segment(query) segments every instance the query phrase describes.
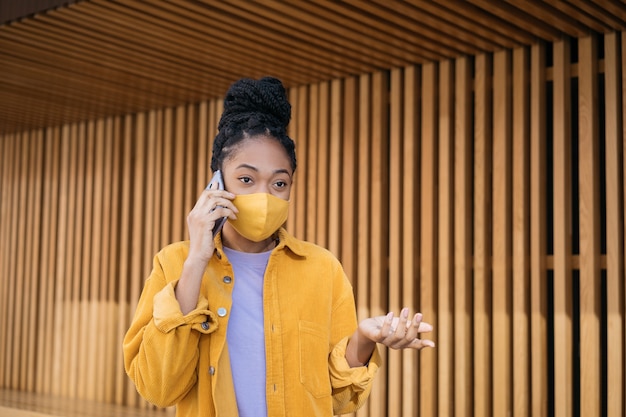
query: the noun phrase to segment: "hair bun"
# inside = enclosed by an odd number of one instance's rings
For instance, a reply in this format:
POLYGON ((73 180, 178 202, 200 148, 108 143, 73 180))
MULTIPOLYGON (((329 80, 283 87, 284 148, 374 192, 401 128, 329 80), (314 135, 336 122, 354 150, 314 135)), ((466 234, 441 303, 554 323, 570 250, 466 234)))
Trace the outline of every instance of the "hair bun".
POLYGON ((258 80, 247 78, 241 79, 231 85, 225 96, 224 102, 223 119, 240 119, 249 118, 256 115, 255 119, 259 117, 263 119, 268 118, 273 119, 285 129, 289 123, 291 115, 291 106, 287 98, 285 89, 282 83, 279 79, 272 77, 265 77, 258 80))

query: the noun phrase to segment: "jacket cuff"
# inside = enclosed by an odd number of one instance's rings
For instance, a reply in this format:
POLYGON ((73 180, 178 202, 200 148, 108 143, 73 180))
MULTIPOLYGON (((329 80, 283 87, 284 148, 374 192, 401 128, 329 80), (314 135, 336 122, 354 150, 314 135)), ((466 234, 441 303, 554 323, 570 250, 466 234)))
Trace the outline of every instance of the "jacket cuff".
POLYGON ((333 387, 338 388, 342 388, 351 385, 355 391, 365 391, 372 382, 381 363, 381 358, 378 351, 378 347, 376 346, 367 365, 356 367, 350 367, 345 357, 347 345, 351 336, 347 336, 335 345, 329 359, 329 368, 333 387))
POLYGON ((213 333, 218 327, 218 323, 216 315, 208 309, 208 301, 204 296, 200 295, 196 308, 183 316, 180 306, 175 295, 175 288, 177 281, 168 284, 154 296, 153 303, 153 317, 155 326, 163 333, 167 333, 180 326, 189 325, 195 330, 205 334, 213 333))

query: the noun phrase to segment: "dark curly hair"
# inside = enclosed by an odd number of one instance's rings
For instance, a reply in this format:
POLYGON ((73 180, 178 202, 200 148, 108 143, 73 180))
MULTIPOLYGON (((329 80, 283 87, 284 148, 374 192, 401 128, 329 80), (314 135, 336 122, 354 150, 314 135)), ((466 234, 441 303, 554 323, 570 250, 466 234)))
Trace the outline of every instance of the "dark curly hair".
POLYGON ((247 78, 240 79, 231 85, 224 99, 223 112, 218 125, 218 132, 214 140, 211 166, 212 172, 221 169, 223 162, 243 139, 259 135, 263 135, 274 138, 280 142, 291 160, 292 170, 295 171, 296 167, 295 145, 293 140, 287 135, 286 130, 291 117, 291 106, 287 98, 285 89, 281 81, 272 77, 265 77, 258 80, 247 78))

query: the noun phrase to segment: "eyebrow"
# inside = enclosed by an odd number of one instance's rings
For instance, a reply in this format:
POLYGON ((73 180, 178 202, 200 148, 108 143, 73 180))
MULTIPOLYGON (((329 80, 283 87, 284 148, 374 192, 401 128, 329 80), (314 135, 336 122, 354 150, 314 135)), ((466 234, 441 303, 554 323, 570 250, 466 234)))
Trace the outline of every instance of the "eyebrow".
MULTIPOLYGON (((241 168, 245 168, 250 169, 256 172, 260 171, 254 166, 247 164, 244 163, 237 166, 237 169, 241 168)), ((275 174, 286 173, 284 174, 291 175, 289 171, 286 169, 282 168, 274 171, 272 172, 275 174)))

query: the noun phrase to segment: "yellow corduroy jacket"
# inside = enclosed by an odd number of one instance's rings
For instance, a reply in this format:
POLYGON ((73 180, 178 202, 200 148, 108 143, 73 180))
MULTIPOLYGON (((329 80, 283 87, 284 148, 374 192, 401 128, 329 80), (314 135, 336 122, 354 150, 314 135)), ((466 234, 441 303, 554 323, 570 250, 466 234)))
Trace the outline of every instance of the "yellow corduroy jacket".
MULTIPOLYGON (((359 408, 368 397, 380 360, 379 352, 375 350, 367 366, 350 368, 344 356, 348 340, 357 327, 356 313, 352 288, 339 262, 330 252, 316 245, 298 240, 281 228, 279 232, 280 242, 271 254, 265 273, 263 295, 266 355, 266 390, 268 417, 310 417, 349 413, 359 408)), ((196 309, 183 317, 174 291, 188 253, 189 242, 174 243, 161 250, 154 258, 153 270, 146 282, 131 325, 124 338, 123 347, 125 369, 140 394, 149 402, 162 407, 177 405, 177 417, 238 417, 226 339, 232 291, 236 281, 231 264, 225 256, 219 234, 216 238, 216 251, 205 271, 196 309)))

